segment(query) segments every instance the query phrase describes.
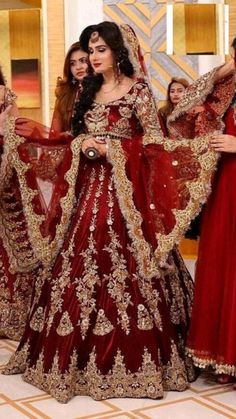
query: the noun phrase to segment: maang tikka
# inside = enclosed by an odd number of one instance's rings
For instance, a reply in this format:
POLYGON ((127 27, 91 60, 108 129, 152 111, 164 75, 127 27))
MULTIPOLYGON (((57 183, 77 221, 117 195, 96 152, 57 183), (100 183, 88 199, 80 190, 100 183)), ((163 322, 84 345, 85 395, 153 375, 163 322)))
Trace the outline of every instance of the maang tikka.
POLYGON ((93 43, 97 42, 99 38, 99 34, 98 31, 94 31, 91 35, 90 37, 90 41, 93 43))

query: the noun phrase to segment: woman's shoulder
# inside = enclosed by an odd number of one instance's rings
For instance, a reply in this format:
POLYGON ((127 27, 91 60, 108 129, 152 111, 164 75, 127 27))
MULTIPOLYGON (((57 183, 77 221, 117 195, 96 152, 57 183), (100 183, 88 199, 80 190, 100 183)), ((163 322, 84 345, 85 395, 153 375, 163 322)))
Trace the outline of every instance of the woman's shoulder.
POLYGON ((139 92, 147 93, 151 93, 151 89, 148 82, 144 79, 143 78, 141 79, 135 79, 137 80, 133 83, 133 87, 132 88, 136 91, 137 95, 139 92))

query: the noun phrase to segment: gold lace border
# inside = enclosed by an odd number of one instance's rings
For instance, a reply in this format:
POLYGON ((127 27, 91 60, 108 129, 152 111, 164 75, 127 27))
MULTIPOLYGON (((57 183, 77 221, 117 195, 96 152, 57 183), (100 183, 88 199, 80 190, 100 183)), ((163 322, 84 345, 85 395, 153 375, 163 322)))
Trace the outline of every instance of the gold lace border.
POLYGON ((25 343, 23 347, 13 355, 8 363, 3 370, 3 374, 8 375, 22 373, 25 381, 45 391, 55 397, 59 402, 66 403, 75 395, 87 395, 92 397, 96 400, 102 400, 115 397, 129 397, 138 398, 145 397, 153 399, 157 399, 163 397, 164 391, 184 391, 188 386, 188 382, 187 363, 181 359, 178 353, 176 345, 172 343, 172 349, 169 362, 165 365, 157 366, 147 348, 144 349, 140 366, 134 373, 128 370, 126 366, 124 357, 119 348, 114 358, 114 362, 112 368, 104 375, 97 367, 95 346, 90 353, 88 362, 84 369, 78 370, 78 354, 75 348, 72 354, 67 370, 63 373, 61 372, 58 352, 56 351, 49 371, 45 373, 44 364, 44 354, 41 352, 35 365, 30 368, 28 364, 29 360, 30 348, 29 344, 25 343))
POLYGON ((40 225, 45 218, 44 215, 37 215, 34 211, 32 201, 38 192, 31 190, 27 184, 25 175, 30 165, 21 161, 17 148, 21 144, 25 141, 25 138, 15 134, 15 118, 10 117, 7 122, 4 135, 4 152, 3 159, 5 163, 2 166, 1 181, 3 178, 6 185, 6 172, 11 165, 11 170, 15 169, 17 173, 20 185, 24 213, 27 221, 29 235, 35 256, 39 260, 46 266, 50 265, 58 253, 63 242, 72 215, 75 198, 75 186, 80 158, 80 148, 85 135, 81 135, 73 140, 71 144, 72 158, 71 168, 65 173, 65 179, 68 183, 68 191, 65 197, 60 198, 60 205, 62 210, 62 214, 60 222, 56 227, 56 233, 54 238, 50 243, 48 238, 42 237, 40 230, 40 225))
POLYGON ((162 144, 165 150, 172 151, 182 146, 190 148, 200 164, 201 169, 196 181, 188 181, 187 184, 190 195, 189 203, 184 210, 174 210, 174 214, 176 219, 176 223, 171 233, 167 235, 159 233, 156 234, 158 245, 152 257, 150 244, 145 240, 141 226, 142 222, 142 216, 135 206, 133 198, 133 189, 132 184, 127 176, 125 167, 126 159, 122 146, 119 142, 110 140, 108 155, 108 159, 111 163, 113 167, 115 185, 120 206, 123 215, 127 223, 129 235, 135 250, 134 255, 138 264, 140 274, 144 277, 149 278, 156 276, 160 276, 160 264, 164 263, 170 250, 179 242, 187 229, 191 221, 198 213, 201 205, 206 199, 210 192, 211 178, 213 171, 215 170, 218 158, 218 154, 208 148, 209 137, 207 136, 193 139, 171 140, 156 136, 148 135, 144 135, 143 142, 144 145, 153 144, 162 144))
POLYGON ((186 353, 193 361, 195 366, 204 369, 209 367, 213 369, 214 369, 215 373, 218 374, 225 374, 229 375, 236 376, 236 365, 227 364, 223 362, 218 362, 215 358, 211 357, 209 353, 206 354, 201 356, 198 351, 188 348, 186 348, 186 353))

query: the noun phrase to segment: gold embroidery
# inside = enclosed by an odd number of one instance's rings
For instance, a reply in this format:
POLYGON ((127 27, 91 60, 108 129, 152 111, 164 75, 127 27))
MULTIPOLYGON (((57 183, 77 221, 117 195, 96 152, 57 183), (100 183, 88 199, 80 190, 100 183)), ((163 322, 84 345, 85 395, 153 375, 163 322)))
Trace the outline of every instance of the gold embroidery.
POLYGON ((188 386, 187 381, 187 372, 185 367, 184 362, 180 357, 178 350, 174 342, 172 342, 171 347, 171 356, 170 361, 166 364, 168 365, 163 366, 163 384, 165 391, 174 390, 182 391, 186 390, 187 386, 188 386))
POLYGON ((141 226, 143 221, 140 212, 137 210, 133 201, 133 190, 132 185, 127 176, 125 168, 126 159, 120 142, 114 140, 110 140, 110 145, 108 155, 108 160, 113 164, 114 181, 119 202, 122 213, 126 221, 128 228, 128 232, 135 250, 134 252, 134 256, 137 262, 139 271, 143 277, 148 278, 155 276, 160 276, 157 263, 155 259, 151 257, 151 250, 149 245, 144 238, 141 226))
POLYGON ((86 136, 84 133, 73 140, 71 144, 71 149, 73 157, 71 166, 65 175, 65 179, 68 183, 68 191, 65 197, 61 198, 60 203, 62 210, 61 222, 57 225, 55 237, 49 244, 49 239, 42 237, 40 229, 41 224, 44 219, 44 216, 36 214, 33 209, 32 199, 37 195, 37 191, 30 189, 27 184, 25 175, 30 166, 28 163, 26 164, 21 161, 18 152, 17 147, 21 144, 25 142, 25 138, 17 136, 14 132, 14 117, 9 119, 6 125, 5 136, 5 147, 1 169, 0 179, 6 182, 5 178, 9 169, 14 167, 17 173, 21 189, 22 200, 25 211, 28 227, 29 235, 34 252, 38 259, 41 260, 46 266, 51 265, 61 246, 71 218, 73 211, 75 196, 75 187, 80 157, 80 151, 82 142, 86 136))
POLYGON ((84 270, 81 277, 75 279, 76 289, 76 295, 79 302, 81 311, 80 314, 80 319, 78 323, 80 327, 80 332, 83 340, 85 338, 90 325, 90 314, 95 310, 96 302, 94 295, 95 286, 96 284, 100 285, 100 280, 99 276, 97 272, 98 266, 94 256, 97 254, 96 246, 96 242, 94 238, 94 233, 96 229, 97 216, 98 212, 98 199, 102 193, 103 186, 105 177, 105 170, 103 166, 101 166, 99 174, 99 181, 100 181, 96 195, 96 199, 94 200, 92 212, 93 214, 89 227, 90 233, 88 240, 88 248, 79 254, 84 258, 84 270))
POLYGON ((178 142, 189 146, 193 152, 200 166, 199 171, 199 176, 196 181, 185 181, 190 195, 187 205, 184 209, 173 209, 173 213, 175 216, 176 222, 174 227, 169 234, 158 233, 156 236, 158 242, 158 246, 154 254, 159 261, 165 261, 169 251, 173 248, 175 244, 179 242, 184 232, 187 228, 192 218, 198 214, 199 210, 199 203, 204 203, 210 192, 211 178, 218 160, 218 154, 208 148, 208 136, 204 138, 198 138, 191 140, 179 140, 175 141, 171 140, 165 142, 164 148, 168 150, 173 150, 178 146, 178 142))
MULTIPOLYGON (((213 89, 218 89, 215 85, 217 74, 219 68, 216 68, 211 71, 205 74, 199 78, 186 89, 184 96, 169 116, 167 120, 167 126, 168 130, 173 138, 179 137, 180 133, 177 128, 177 127, 173 122, 177 120, 182 115, 187 114, 190 110, 196 106, 205 102, 208 95, 212 93, 213 89)), ((224 80, 224 83, 228 91, 224 92, 224 98, 222 98, 222 92, 220 92, 220 100, 216 100, 219 98, 216 98, 215 103, 211 103, 210 107, 213 109, 215 119, 219 129, 223 129, 223 125, 217 117, 220 116, 221 118, 230 104, 232 97, 233 91, 235 88, 235 82, 232 76, 232 78, 228 80, 224 80)), ((217 128, 212 122, 216 122, 212 121, 211 122, 214 127, 215 131, 217 128)))
POLYGON ((4 265, 1 258, 2 258, 0 253, 0 336, 19 341, 23 335, 30 306, 32 287, 35 279, 35 275, 33 272, 29 273, 22 273, 14 274, 14 277, 5 271, 4 265), (10 285, 12 280, 14 281, 12 285, 10 285))
POLYGON ((77 283, 76 290, 76 295, 79 302, 81 310, 80 317, 78 324, 80 327, 80 331, 82 339, 85 339, 88 329, 90 325, 90 315, 96 306, 96 301, 94 297, 94 289, 96 284, 100 284, 100 280, 97 273, 98 267, 96 262, 93 257, 97 254, 96 247, 96 243, 91 232, 88 242, 88 248, 80 254, 84 257, 84 271, 81 278, 75 280, 75 283, 77 283))
POLYGON ((67 311, 66 311, 64 312, 63 313, 60 322, 56 330, 57 334, 61 336, 66 336, 73 332, 74 330, 74 328, 69 316, 69 315, 67 311))
POLYGON ((85 115, 85 121, 88 132, 92 133, 93 137, 94 136, 98 135, 99 132, 103 132, 103 131, 107 133, 108 121, 109 109, 108 107, 107 109, 105 105, 99 103, 95 103, 91 111, 88 111, 85 115))
POLYGON ((28 359, 30 354, 30 346, 28 342, 26 342, 22 348, 18 350, 13 354, 5 367, 3 368, 2 373, 7 375, 14 374, 18 374, 22 373, 26 370, 27 366, 28 359))
POLYGON ((95 325, 93 332, 94 334, 99 336, 103 336, 110 333, 114 328, 111 322, 107 318, 103 309, 99 309, 95 325))
POLYGON ((136 373, 132 373, 126 369, 124 358, 119 349, 114 359, 114 364, 111 370, 105 376, 101 374, 96 365, 96 357, 95 350, 90 354, 90 358, 85 371, 86 371, 85 375, 88 381, 87 387, 88 386, 90 394, 96 400, 101 400, 110 397, 141 397, 158 398, 163 396, 161 381, 161 372, 156 370, 156 365, 145 347, 144 351, 142 364, 136 373), (89 381, 88 377, 93 377, 93 379, 89 381))
POLYGON ((109 183, 108 188, 108 206, 109 210, 108 212, 107 223, 109 227, 108 232, 109 237, 110 235, 110 244, 103 249, 108 252, 110 256, 112 265, 111 268, 111 273, 108 275, 104 275, 104 279, 108 281, 108 292, 111 296, 115 302, 117 309, 118 315, 118 319, 117 323, 121 325, 122 330, 124 330, 126 334, 130 334, 130 321, 127 313, 127 309, 129 305, 131 300, 131 295, 127 292, 127 288, 126 281, 129 277, 129 275, 126 264, 126 261, 123 254, 118 251, 122 248, 118 236, 115 232, 112 227, 114 219, 113 210, 114 203, 111 191, 113 190, 113 185, 114 181, 113 176, 109 183))
MULTIPOLYGON (((54 279, 53 284, 51 295, 51 302, 50 311, 47 320, 47 333, 49 333, 50 328, 53 322, 55 314, 59 311, 61 311, 62 303, 63 301, 62 296, 66 286, 70 283, 71 279, 70 277, 71 269, 71 258, 74 254, 74 248, 75 244, 74 242, 75 236, 80 226, 82 218, 86 211, 88 201, 91 195, 92 190, 95 177, 95 172, 96 171, 92 170, 90 180, 88 187, 80 213, 79 219, 78 219, 71 238, 67 249, 61 253, 62 259, 62 263, 61 272, 59 276, 54 279)), ((79 203, 85 192, 85 188, 81 192, 78 202, 79 203)), ((45 275, 47 272, 45 269, 45 275)))
POLYGON ((138 328, 141 330, 149 330, 153 328, 153 322, 152 318, 148 312, 148 310, 141 304, 139 304, 138 307, 138 328))
POLYGON ((59 401, 65 403, 75 395, 87 395, 91 396, 96 400, 101 400, 114 397, 147 397, 155 399, 163 396, 163 390, 172 390, 183 391, 187 386, 187 375, 184 363, 179 357, 176 347, 173 343, 172 346, 171 361, 166 365, 161 365, 157 367, 146 347, 144 349, 140 366, 134 373, 128 370, 125 364, 125 360, 120 349, 117 350, 112 367, 106 374, 102 374, 97 366, 96 353, 95 347, 90 354, 88 362, 84 369, 79 370, 78 367, 79 356, 75 348, 70 358, 70 362, 67 369, 62 373, 60 368, 59 355, 58 351, 55 351, 55 355, 52 363, 52 367, 46 372, 44 368, 44 356, 41 351, 35 366, 31 367, 27 366, 27 361, 29 354, 28 349, 28 343, 22 349, 12 356, 8 364, 4 369, 3 373, 8 374, 24 372, 23 379, 28 382, 49 393, 59 401))
POLYGON ((163 325, 162 320, 159 309, 158 308, 158 302, 162 300, 161 299, 159 295, 159 292, 155 289, 153 289, 152 281, 150 278, 149 280, 141 277, 139 279, 138 277, 139 284, 139 288, 144 299, 153 317, 154 323, 155 321, 155 325, 161 332, 163 329, 163 325))
POLYGON ((45 321, 45 310, 42 308, 44 307, 38 307, 38 308, 35 313, 34 313, 30 322, 30 326, 32 330, 40 332, 43 330, 45 321))
POLYGON ((27 227, 22 209, 22 204, 19 196, 15 192, 19 185, 11 167, 10 155, 7 161, 4 156, 3 158, 0 171, 1 184, 0 189, 1 196, 0 205, 0 233, 3 241, 3 245, 7 252, 9 259, 11 273, 20 272, 27 272, 37 267, 38 261, 33 252, 30 243, 27 233, 27 227))
POLYGON ((214 370, 216 374, 225 374, 229 375, 236 376, 236 365, 234 364, 227 364, 224 359, 220 360, 216 360, 214 356, 214 355, 209 352, 196 350, 190 348, 186 348, 186 352, 189 357, 191 358, 194 363, 194 365, 200 368, 204 369, 210 367, 214 370))
POLYGON ((120 119, 115 123, 111 126, 111 132, 115 134, 113 135, 118 135, 122 138, 123 137, 127 138, 131 138, 132 133, 129 121, 126 117, 120 119))

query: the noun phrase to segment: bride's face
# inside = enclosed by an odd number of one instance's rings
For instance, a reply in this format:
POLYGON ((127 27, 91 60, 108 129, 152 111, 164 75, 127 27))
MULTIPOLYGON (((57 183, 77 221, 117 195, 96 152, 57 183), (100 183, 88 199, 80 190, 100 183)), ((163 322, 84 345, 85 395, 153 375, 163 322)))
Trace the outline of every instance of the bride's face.
POLYGON ((89 58, 91 65, 93 69, 97 74, 101 74, 106 73, 110 71, 115 68, 115 62, 112 50, 111 49, 101 37, 98 37, 98 38, 95 42, 90 40, 89 43, 89 58))

